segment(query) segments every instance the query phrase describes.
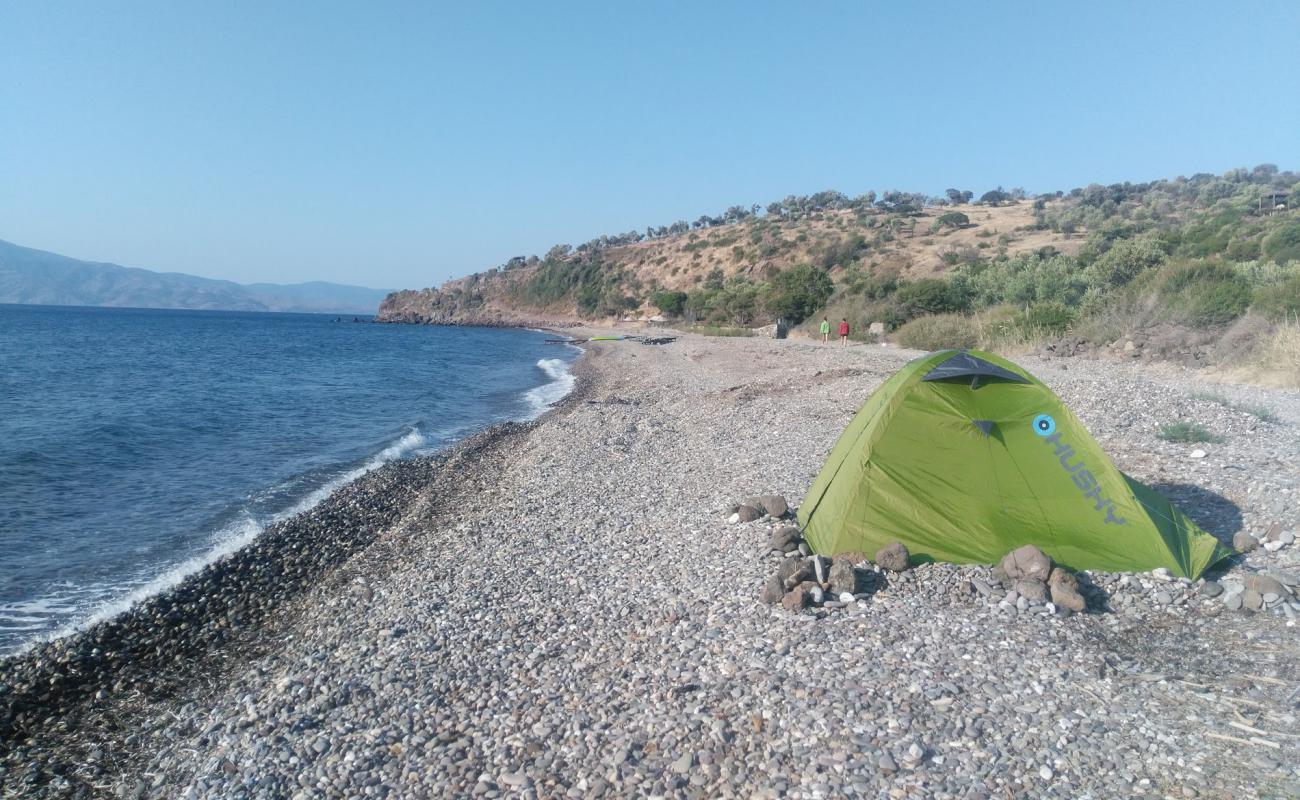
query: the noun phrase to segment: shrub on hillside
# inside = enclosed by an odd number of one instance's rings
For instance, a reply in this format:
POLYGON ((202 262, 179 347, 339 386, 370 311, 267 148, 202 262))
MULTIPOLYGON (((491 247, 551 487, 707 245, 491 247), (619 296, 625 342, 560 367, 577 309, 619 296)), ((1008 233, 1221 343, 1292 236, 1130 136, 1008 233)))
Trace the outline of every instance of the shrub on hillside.
POLYGON ((1015 324, 1026 336, 1053 335, 1058 336, 1068 331, 1078 315, 1074 309, 1058 301, 1048 301, 1031 304, 1019 312, 1015 318, 1015 324))
POLYGON ((954 228, 960 228, 970 223, 969 217, 966 214, 956 211, 945 213, 939 216, 936 221, 936 225, 941 226, 946 226, 954 228))
POLYGON ((1280 263, 1291 261, 1300 261, 1300 218, 1289 222, 1276 230, 1264 239, 1262 245, 1263 254, 1267 257, 1280 263))
POLYGON ((988 307, 1004 303, 1022 305, 1036 302, 1055 301, 1070 305, 1078 304, 1088 287, 1084 274, 1075 259, 1060 254, 1043 257, 1036 253, 1021 253, 1011 258, 1001 258, 960 268, 952 279, 969 295, 971 304, 977 308, 988 307))
POLYGON ((1165 266, 1159 274, 1157 280, 1157 293, 1168 317, 1190 325, 1201 325, 1226 323, 1242 315, 1251 303, 1251 290, 1249 284, 1231 267, 1216 261, 1196 261, 1165 266))
POLYGON ((1252 296, 1251 307, 1253 311, 1273 320, 1300 319, 1300 275, 1281 282, 1262 285, 1255 289, 1252 296))
POLYGON ((928 314, 940 314, 963 311, 970 307, 970 295, 964 286, 950 280, 928 278, 901 285, 895 293, 893 299, 909 319, 928 314))
POLYGON ((772 315, 786 319, 796 324, 811 316, 815 311, 823 307, 834 291, 833 281, 825 271, 808 265, 802 265, 785 270, 773 276, 763 294, 763 304, 772 315))
POLYGON ((1088 266, 1085 274, 1089 285, 1110 288, 1126 285, 1143 272, 1161 266, 1167 258, 1167 254, 1156 238, 1149 236, 1144 236, 1135 239, 1119 241, 1088 266))
POLYGON ((898 328, 893 337, 896 342, 905 347, 930 351, 953 348, 967 348, 976 346, 979 337, 977 328, 969 317, 956 313, 923 316, 914 319, 898 328))
POLYGON ((672 316, 680 316, 684 308, 688 296, 686 292, 661 290, 654 292, 651 296, 651 302, 665 314, 672 316))

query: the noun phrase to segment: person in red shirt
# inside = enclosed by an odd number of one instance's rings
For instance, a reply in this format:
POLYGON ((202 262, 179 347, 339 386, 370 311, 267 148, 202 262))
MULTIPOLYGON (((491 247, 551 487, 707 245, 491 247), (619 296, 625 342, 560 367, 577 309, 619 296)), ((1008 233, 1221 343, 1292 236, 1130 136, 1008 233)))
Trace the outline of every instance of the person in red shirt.
POLYGON ((845 318, 842 318, 841 322, 840 322, 838 331, 842 346, 847 346, 849 331, 849 324, 845 318))

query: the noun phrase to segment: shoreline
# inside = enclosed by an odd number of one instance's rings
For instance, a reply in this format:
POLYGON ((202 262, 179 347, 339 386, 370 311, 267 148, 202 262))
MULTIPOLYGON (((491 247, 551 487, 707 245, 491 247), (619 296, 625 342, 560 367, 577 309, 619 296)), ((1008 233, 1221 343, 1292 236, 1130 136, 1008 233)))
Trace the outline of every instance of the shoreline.
MULTIPOLYGON (((93 795, 172 796, 759 796, 1114 796, 1142 783, 1155 795, 1267 797, 1300 784, 1294 741, 1279 738, 1281 749, 1236 745, 1202 735, 1226 725, 1231 713, 1199 697, 1207 690, 1262 711, 1260 730, 1285 730, 1291 688, 1300 684, 1293 629, 1281 614, 1234 614, 1190 585, 1101 575, 1114 610, 1065 618, 1023 611, 973 593, 969 579, 989 580, 986 568, 928 564, 900 574, 856 608, 797 615, 759 603, 759 589, 777 565, 765 546, 778 521, 728 525, 729 505, 751 494, 781 493, 796 507, 835 440, 865 396, 911 356, 889 349, 685 335, 673 344, 595 343, 573 367, 578 384, 564 402, 537 421, 494 432, 439 463, 399 462, 375 473, 368 497, 392 505, 392 515, 351 558, 322 571, 299 592, 203 660, 168 651, 151 656, 174 671, 170 685, 115 689, 72 705, 79 716, 34 720, 50 736, 3 765, 0 787, 27 794, 69 794, 74 783, 93 795), (31 789, 13 763, 64 768, 31 789)), ((1273 424, 1190 395, 1194 388, 1129 369, 1033 359, 1023 365, 1053 386, 1126 473, 1157 483, 1219 536, 1297 518, 1293 486, 1300 397, 1234 386, 1233 401, 1271 404, 1280 418, 1273 424), (1205 419, 1228 438, 1208 459, 1187 459, 1188 447, 1158 441, 1153 422, 1175 412, 1205 419)), ((1233 573, 1296 568, 1296 548, 1245 555, 1233 573)))
MULTIPOLYGON (((17 653, 0 657, 0 789, 43 790, 55 777, 77 771, 79 755, 65 750, 66 745, 93 737, 108 746, 129 741, 132 718, 146 718, 246 663, 270 646, 265 640, 284 619, 301 612, 301 602, 327 585, 384 537, 394 534, 409 516, 439 496, 459 494, 457 470, 473 470, 476 462, 578 403, 589 389, 580 355, 567 364, 574 383, 567 393, 532 419, 494 423, 430 455, 391 460, 338 487, 312 507, 270 525, 243 546, 217 557, 160 592, 141 598, 123 611, 57 638, 33 642, 17 653)), ((79 782, 84 787, 98 774, 93 767, 79 782)), ((554 384, 553 380, 527 391, 524 396, 554 384)))

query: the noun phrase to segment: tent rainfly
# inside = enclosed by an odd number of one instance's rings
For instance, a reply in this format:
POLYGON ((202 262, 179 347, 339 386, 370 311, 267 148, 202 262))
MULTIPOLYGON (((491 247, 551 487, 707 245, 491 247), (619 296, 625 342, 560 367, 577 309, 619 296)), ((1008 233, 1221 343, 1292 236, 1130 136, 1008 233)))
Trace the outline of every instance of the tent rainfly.
POLYGON ((915 559, 970 563, 996 563, 1006 552, 1033 543, 1066 568, 1111 571, 1145 571, 1164 566, 1177 575, 1194 578, 1231 552, 1152 489, 1122 473, 1059 398, 1043 383, 1009 361, 984 352, 948 350, 915 359, 890 378, 867 399, 832 450, 799 511, 799 522, 812 549, 827 556, 849 551, 872 553, 895 540, 904 543, 915 559))

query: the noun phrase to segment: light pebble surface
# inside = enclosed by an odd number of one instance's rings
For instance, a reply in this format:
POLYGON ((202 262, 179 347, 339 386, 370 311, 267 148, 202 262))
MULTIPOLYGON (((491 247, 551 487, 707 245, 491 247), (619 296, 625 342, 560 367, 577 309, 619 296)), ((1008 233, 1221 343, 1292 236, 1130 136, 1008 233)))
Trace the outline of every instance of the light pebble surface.
MULTIPOLYGON (((1017 610, 982 566, 925 565, 882 580, 874 592, 836 608, 796 614, 759 603, 759 590, 782 556, 765 550, 776 520, 729 524, 733 504, 753 494, 780 493, 796 508, 833 443, 868 393, 917 353, 864 345, 844 349, 803 342, 685 336, 672 344, 596 343, 580 364, 580 389, 564 406, 457 465, 458 490, 424 493, 386 533, 268 621, 256 652, 140 724, 129 769, 105 772, 103 792, 144 797, 1070 797, 1275 797, 1300 793, 1300 659, 1292 591, 1259 613, 1236 612, 1195 584, 1151 575, 1091 577, 1109 597, 1107 611, 1065 616, 1040 603, 1017 610)), ((1059 393, 1126 473, 1159 487, 1225 541, 1240 529, 1264 537, 1271 524, 1294 533, 1300 518, 1300 395, 1236 385, 1201 385, 1176 368, 1027 357, 1018 361, 1059 393), (1201 458, 1155 437, 1158 425, 1182 419, 1200 421, 1226 438, 1201 458), (1195 388, 1217 392, 1237 404, 1269 407, 1277 422, 1191 395, 1195 388)), ((1298 572, 1295 546, 1239 556, 1221 577, 1225 594, 1239 594, 1251 574, 1298 572)))

